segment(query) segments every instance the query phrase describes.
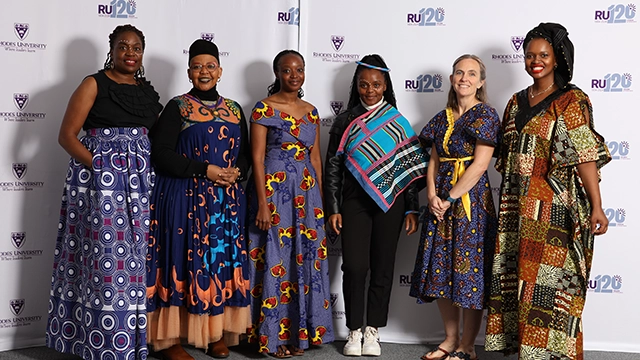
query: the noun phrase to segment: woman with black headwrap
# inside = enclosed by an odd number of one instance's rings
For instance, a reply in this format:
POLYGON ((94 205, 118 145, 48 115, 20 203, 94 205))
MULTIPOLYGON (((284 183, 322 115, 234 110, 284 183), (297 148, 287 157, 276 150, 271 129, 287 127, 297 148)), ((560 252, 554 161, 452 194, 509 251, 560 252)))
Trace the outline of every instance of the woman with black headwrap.
POLYGON ((417 230, 418 193, 415 181, 425 175, 427 158, 411 125, 398 111, 388 67, 380 55, 374 54, 365 56, 359 61, 353 76, 347 110, 337 116, 330 131, 325 170, 325 211, 329 217, 328 223, 331 230, 342 236, 343 272, 343 292, 345 304, 346 324, 350 331, 342 353, 348 356, 379 356, 381 352, 377 327, 386 326, 392 285, 396 250, 400 232, 404 228, 408 236, 417 230), (366 278, 370 270, 370 279, 365 301, 366 278))
POLYGON ((573 74, 573 45, 564 26, 552 23, 542 23, 527 34, 524 41, 525 69, 533 80, 533 84, 513 95, 506 108, 503 120, 503 138, 496 166, 503 176, 500 192, 499 224, 490 295, 485 347, 488 351, 519 352, 519 359, 583 359, 582 317, 593 253, 594 236, 607 232, 608 219, 603 212, 599 187, 600 168, 611 160, 602 136, 594 130, 591 104, 586 94, 570 82, 573 74))
POLYGON ((155 351, 161 351, 164 359, 193 359, 181 346, 182 341, 207 350, 208 355, 218 358, 228 357, 229 352, 226 346, 238 344, 239 335, 245 333, 250 321, 246 246, 244 231, 245 206, 244 191, 239 182, 249 169, 251 156, 245 119, 240 105, 235 101, 222 97, 217 91, 217 84, 222 74, 217 46, 211 42, 199 39, 190 46, 187 74, 194 87, 187 93, 175 97, 168 102, 152 135, 152 158, 157 171, 157 183, 151 199, 151 221, 147 265, 147 283, 148 339, 155 351))

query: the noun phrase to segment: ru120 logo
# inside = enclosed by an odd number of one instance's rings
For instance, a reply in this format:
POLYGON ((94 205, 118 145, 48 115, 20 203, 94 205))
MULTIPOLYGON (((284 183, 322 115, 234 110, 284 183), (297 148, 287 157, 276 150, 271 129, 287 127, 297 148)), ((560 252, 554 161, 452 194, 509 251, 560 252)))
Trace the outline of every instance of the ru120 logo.
POLYGON ((596 91, 611 92, 626 92, 631 91, 632 79, 632 75, 629 73, 625 73, 621 74, 617 73, 610 73, 605 75, 603 79, 592 79, 591 86, 592 90, 596 91))
POLYGON ((637 22, 634 20, 636 13, 636 5, 631 3, 626 5, 622 4, 614 4, 609 6, 607 10, 595 10, 595 22, 602 23, 614 24, 621 23, 632 23, 637 22))
POLYGON ((439 26, 444 25, 445 11, 442 7, 435 8, 422 8, 417 14, 413 13, 407 13, 407 24, 415 26, 439 26))
POLYGON ((412 92, 425 93, 442 92, 442 75, 438 74, 424 74, 419 76, 414 80, 405 80, 405 90, 412 92))
POLYGON ((607 208, 603 210, 609 222, 609 227, 626 227, 625 223, 626 217, 626 210, 623 208, 614 209, 612 208, 607 208))
POLYGON ((629 152, 630 148, 629 142, 625 141, 610 141, 606 142, 607 149, 608 148, 613 160, 630 160, 629 152))
POLYGON ((98 15, 103 17, 118 18, 135 18, 134 14, 135 14, 137 9, 137 5, 135 0, 111 0, 110 5, 100 4, 98 6, 98 15))
POLYGON ((619 275, 609 276, 611 275, 597 275, 593 280, 589 279, 588 290, 598 293, 622 293, 622 277, 619 275))
POLYGON ((278 20, 277 20, 279 24, 295 25, 299 25, 299 16, 300 12, 299 8, 295 7, 291 7, 287 12, 278 12, 278 20))
POLYGON ((403 287, 407 287, 411 286, 411 275, 399 275, 399 286, 403 287))

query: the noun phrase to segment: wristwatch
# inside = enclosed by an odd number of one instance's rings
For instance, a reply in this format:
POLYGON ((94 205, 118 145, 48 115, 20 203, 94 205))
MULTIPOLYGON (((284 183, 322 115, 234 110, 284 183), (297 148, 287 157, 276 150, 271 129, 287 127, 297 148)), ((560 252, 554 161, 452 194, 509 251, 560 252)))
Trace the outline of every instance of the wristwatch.
POLYGON ((442 200, 445 200, 450 202, 452 204, 457 200, 456 198, 452 198, 450 195, 449 191, 445 191, 438 197, 442 200))

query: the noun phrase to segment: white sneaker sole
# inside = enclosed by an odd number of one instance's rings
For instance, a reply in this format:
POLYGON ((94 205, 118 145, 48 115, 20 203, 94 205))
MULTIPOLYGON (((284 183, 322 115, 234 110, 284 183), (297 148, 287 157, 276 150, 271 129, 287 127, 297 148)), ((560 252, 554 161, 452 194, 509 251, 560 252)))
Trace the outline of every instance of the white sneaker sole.
POLYGON ((381 350, 380 348, 374 349, 366 349, 366 351, 363 347, 362 356, 380 356, 381 354, 381 350))
POLYGON ((343 355, 345 356, 360 357, 362 354, 362 350, 358 351, 358 349, 352 349, 348 350, 344 349, 343 351, 343 355))

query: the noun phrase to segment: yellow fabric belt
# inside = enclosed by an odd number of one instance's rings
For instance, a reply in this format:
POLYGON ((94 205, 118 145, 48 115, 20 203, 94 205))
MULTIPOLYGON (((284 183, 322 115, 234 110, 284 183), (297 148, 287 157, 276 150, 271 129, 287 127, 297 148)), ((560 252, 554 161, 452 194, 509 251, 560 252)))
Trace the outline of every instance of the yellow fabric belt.
MULTIPOLYGON (((464 163, 466 161, 473 160, 475 156, 467 156, 469 157, 457 158, 449 158, 441 157, 438 159, 442 162, 454 162, 454 166, 453 177, 451 183, 453 185, 455 185, 460 177, 463 175, 466 169, 464 163)), ((468 192, 467 192, 461 196, 462 204, 466 214, 469 221, 471 221, 471 210, 470 197, 468 192)))

